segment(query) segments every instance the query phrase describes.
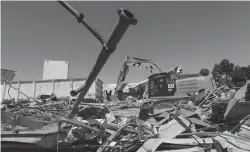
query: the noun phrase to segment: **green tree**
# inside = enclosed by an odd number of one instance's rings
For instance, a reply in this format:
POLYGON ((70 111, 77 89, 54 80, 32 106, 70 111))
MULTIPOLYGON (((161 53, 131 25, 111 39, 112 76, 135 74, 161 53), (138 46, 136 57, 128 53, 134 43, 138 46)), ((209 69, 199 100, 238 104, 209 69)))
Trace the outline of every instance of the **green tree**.
POLYGON ((219 86, 221 85, 228 84, 226 85, 230 86, 231 80, 232 75, 234 70, 234 64, 232 63, 227 59, 222 59, 220 63, 218 65, 217 63, 215 64, 213 69, 211 73, 212 73, 214 80, 217 82, 219 86), (218 83, 222 83, 223 84, 220 84, 218 83))
POLYGON ((247 69, 246 67, 246 71, 245 75, 248 81, 249 79, 250 81, 250 65, 248 65, 247 69))
POLYGON ((242 66, 244 67, 241 67, 237 65, 238 66, 235 66, 233 71, 232 74, 232 81, 237 87, 241 87, 246 84, 247 79, 250 80, 250 65, 246 67, 242 66))
POLYGON ((235 72, 240 71, 241 67, 238 65, 235 66, 233 71, 235 72))
POLYGON ((210 72, 208 69, 204 68, 201 69, 199 74, 203 76, 207 76, 211 73, 210 72))
POLYGON ((240 71, 234 71, 232 78, 232 82, 235 86, 240 87, 242 87, 246 82, 246 78, 243 71, 239 70, 240 71))
POLYGON ((227 59, 223 59, 220 63, 219 65, 221 69, 223 74, 226 74, 224 75, 228 76, 233 72, 234 68, 234 64, 229 62, 229 60, 227 59))
POLYGON ((214 66, 214 67, 211 73, 212 73, 212 75, 216 83, 219 83, 220 79, 221 79, 222 71, 219 65, 219 64, 216 63, 214 66))
POLYGON ((229 60, 227 59, 223 59, 220 63, 219 65, 221 69, 223 76, 225 76, 227 86, 228 85, 230 85, 230 81, 229 81, 230 79, 228 78, 231 78, 233 70, 234 70, 234 64, 229 62, 229 60))
POLYGON ((222 73, 222 71, 220 65, 216 63, 214 66, 213 71, 212 69, 212 73, 213 77, 217 77, 221 75, 222 73))

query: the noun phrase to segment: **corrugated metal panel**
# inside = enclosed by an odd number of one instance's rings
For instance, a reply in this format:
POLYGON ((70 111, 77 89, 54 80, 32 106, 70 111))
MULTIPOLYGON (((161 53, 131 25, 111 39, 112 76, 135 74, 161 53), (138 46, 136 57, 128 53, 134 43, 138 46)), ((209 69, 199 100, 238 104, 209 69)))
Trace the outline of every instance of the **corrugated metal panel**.
POLYGON ((198 82, 192 82, 188 83, 179 83, 178 86, 185 87, 192 85, 193 86, 199 86, 198 82))
POLYGON ((214 87, 212 79, 209 77, 199 76, 201 77, 197 77, 189 78, 185 79, 177 80, 176 85, 177 83, 177 93, 192 93, 196 92, 201 89, 206 88, 208 88, 213 89, 214 87))
POLYGON ((180 74, 178 77, 179 81, 181 79, 193 78, 194 77, 198 77, 201 75, 198 73, 194 73, 196 74, 180 74))

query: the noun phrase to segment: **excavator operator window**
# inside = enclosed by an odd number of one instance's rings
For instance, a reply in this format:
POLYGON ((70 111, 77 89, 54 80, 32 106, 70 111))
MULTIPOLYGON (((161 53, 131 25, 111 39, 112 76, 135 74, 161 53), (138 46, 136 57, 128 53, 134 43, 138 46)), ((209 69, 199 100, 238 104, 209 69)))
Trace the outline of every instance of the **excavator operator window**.
POLYGON ((155 94, 157 90, 156 91, 157 87, 157 83, 158 85, 157 79, 152 79, 149 84, 150 84, 149 89, 149 95, 151 96, 155 96, 155 94))
POLYGON ((159 96, 165 96, 167 94, 167 90, 168 90, 165 78, 162 78, 158 81, 160 82, 159 85, 159 93, 158 91, 159 96))
POLYGON ((165 78, 166 77, 162 77, 154 79, 150 82, 150 96, 166 96, 168 88, 166 87, 168 87, 166 82, 167 82, 165 78))
POLYGON ((150 90, 154 89, 156 85, 156 80, 154 80, 150 82, 150 90))

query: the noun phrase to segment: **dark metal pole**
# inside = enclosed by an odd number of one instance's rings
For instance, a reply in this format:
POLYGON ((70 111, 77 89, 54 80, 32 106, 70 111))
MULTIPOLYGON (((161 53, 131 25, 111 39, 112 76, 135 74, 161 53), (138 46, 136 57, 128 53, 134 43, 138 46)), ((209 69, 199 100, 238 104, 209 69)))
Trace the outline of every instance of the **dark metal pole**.
MULTIPOLYGON (((132 13, 125 9, 122 8, 117 10, 118 15, 120 16, 118 22, 115 27, 108 40, 106 47, 104 44, 101 51, 93 68, 83 86, 82 86, 76 90, 71 91, 70 94, 75 97, 78 93, 78 96, 71 112, 70 114, 69 112, 68 118, 72 118, 77 114, 79 105, 83 100, 86 94, 94 81, 106 62, 109 57, 115 50, 117 45, 128 28, 131 24, 134 25, 137 23, 137 20, 132 13)), ((59 1, 60 4, 65 8, 73 15, 78 18, 78 22, 79 20, 92 32, 90 33, 94 34, 99 41, 102 40, 101 43, 105 42, 98 32, 92 28, 91 27, 83 18, 84 17, 80 17, 79 13, 70 6, 70 5, 63 1, 59 1)))
POLYGON ((126 11, 126 13, 131 13, 127 11, 123 9, 119 9, 118 12, 118 13, 120 16, 118 23, 112 33, 107 43, 107 48, 103 47, 103 48, 99 55, 95 64, 86 81, 84 85, 75 91, 73 91, 70 93, 74 95, 78 93, 80 93, 79 94, 73 107, 72 111, 68 116, 69 118, 73 118, 78 111, 78 107, 81 102, 84 98, 89 89, 94 81, 106 62, 109 57, 115 50, 118 43, 129 26, 130 24, 134 24, 136 23, 136 19, 132 16, 130 16, 130 18, 126 16, 125 12, 126 11))
MULTIPOLYGON (((92 72, 89 74, 93 73, 98 75, 98 74, 106 62, 108 58, 115 50, 117 45, 126 31, 130 24, 131 24, 135 25, 137 22, 132 13, 131 13, 127 10, 120 8, 122 9, 118 9, 117 12, 120 16, 120 17, 117 24, 114 29, 107 43, 107 48, 102 48, 102 50, 98 57, 98 58, 95 65, 92 69, 92 72), (96 72, 99 71, 98 73, 96 72)), ((85 86, 83 84, 83 86, 79 88, 76 90, 71 91, 70 93, 72 96, 76 96, 80 91, 82 91, 85 86)), ((87 84, 87 81, 86 82, 87 84)))
POLYGON ((82 23, 96 38, 100 41, 103 47, 106 47, 106 41, 102 35, 94 28, 93 29, 92 25, 89 24, 91 23, 86 22, 88 21, 84 19, 84 17, 83 13, 78 13, 78 11, 76 10, 66 2, 62 0, 61 0, 59 1, 58 1, 62 6, 70 12, 73 16, 77 18, 78 23, 82 23))

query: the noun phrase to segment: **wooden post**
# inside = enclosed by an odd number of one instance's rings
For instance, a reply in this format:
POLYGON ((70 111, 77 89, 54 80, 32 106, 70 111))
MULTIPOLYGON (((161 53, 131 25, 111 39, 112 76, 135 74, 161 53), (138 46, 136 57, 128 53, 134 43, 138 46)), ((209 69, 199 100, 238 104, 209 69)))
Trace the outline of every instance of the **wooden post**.
POLYGON ((4 82, 3 86, 3 90, 1 90, 2 94, 2 102, 5 98, 6 86, 6 82, 4 82))
POLYGON ((33 82, 34 86, 34 92, 33 97, 35 100, 36 96, 36 81, 33 82))
POLYGON ((52 84, 52 92, 54 95, 55 85, 55 81, 53 79, 52 84))
POLYGON ((70 80, 71 90, 73 90, 73 79, 70 80))

